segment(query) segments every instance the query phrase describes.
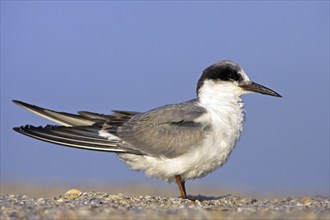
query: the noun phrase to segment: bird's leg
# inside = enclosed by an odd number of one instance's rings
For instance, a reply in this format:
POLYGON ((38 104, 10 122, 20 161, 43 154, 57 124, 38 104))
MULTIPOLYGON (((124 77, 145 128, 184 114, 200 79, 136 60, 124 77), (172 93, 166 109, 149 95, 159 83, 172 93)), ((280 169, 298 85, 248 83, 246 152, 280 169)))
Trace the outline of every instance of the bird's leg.
POLYGON ((186 192, 185 185, 185 181, 183 181, 181 180, 181 176, 179 175, 175 175, 175 177, 176 183, 179 189, 180 193, 180 197, 183 199, 188 199, 186 192))

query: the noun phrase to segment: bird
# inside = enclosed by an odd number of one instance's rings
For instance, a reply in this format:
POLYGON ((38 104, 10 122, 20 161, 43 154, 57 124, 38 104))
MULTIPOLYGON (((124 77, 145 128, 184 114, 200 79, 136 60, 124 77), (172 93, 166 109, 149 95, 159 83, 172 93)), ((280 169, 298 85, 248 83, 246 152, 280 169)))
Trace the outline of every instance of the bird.
POLYGON ((201 178, 223 166, 228 160, 232 151, 239 139, 242 132, 245 119, 245 113, 242 95, 250 93, 258 93, 278 97, 283 97, 276 92, 251 80, 239 64, 230 60, 221 60, 206 68, 202 73, 197 83, 195 98, 181 103, 164 105, 145 112, 114 110, 109 114, 103 114, 86 111, 79 111, 75 114, 51 110, 16 100, 12 102, 34 113, 58 124, 58 125, 37 126, 28 125, 12 128, 17 132, 30 137, 55 144, 76 148, 99 151, 112 152, 129 165, 131 170, 142 171, 148 176, 167 181, 176 183, 182 199, 193 199, 187 195, 185 184, 187 180, 201 178))

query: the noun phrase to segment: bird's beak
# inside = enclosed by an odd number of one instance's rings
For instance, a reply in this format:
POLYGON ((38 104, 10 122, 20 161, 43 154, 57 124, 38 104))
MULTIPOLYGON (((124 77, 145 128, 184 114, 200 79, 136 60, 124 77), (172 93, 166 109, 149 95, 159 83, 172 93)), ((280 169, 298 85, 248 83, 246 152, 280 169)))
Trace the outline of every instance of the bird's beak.
POLYGON ((239 88, 240 87, 246 91, 251 92, 257 92, 262 94, 269 95, 277 97, 282 97, 281 95, 270 89, 257 83, 250 81, 248 82, 246 82, 239 84, 239 88))

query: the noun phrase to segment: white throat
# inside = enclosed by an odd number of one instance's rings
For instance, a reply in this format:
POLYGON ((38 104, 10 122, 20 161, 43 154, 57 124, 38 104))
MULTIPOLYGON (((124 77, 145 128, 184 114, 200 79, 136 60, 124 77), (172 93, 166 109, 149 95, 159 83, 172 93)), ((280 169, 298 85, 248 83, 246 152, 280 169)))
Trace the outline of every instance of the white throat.
POLYGON ((206 146, 210 147, 209 151, 213 154, 215 158, 218 162, 217 166, 220 167, 227 161, 238 140, 243 129, 243 125, 245 117, 244 112, 244 105, 240 96, 245 93, 236 84, 229 82, 217 82, 207 79, 199 90, 198 98, 199 104, 207 110, 207 114, 203 117, 199 118, 198 121, 211 124, 212 127, 211 132, 206 140, 204 150, 208 150, 206 146))
POLYGON ((240 96, 246 93, 238 86, 232 82, 225 82, 209 80, 206 80, 199 90, 198 93, 198 97, 199 101, 201 104, 210 105, 218 104, 222 103, 223 108, 224 107, 228 104, 233 103, 242 102, 240 96))
POLYGON ((211 113, 215 114, 215 116, 219 118, 212 118, 220 121, 222 126, 225 132, 229 128, 235 128, 243 126, 244 116, 244 105, 241 96, 245 92, 239 87, 231 82, 217 82, 210 80, 206 80, 203 85, 199 90, 198 97, 199 104, 205 108, 211 113))

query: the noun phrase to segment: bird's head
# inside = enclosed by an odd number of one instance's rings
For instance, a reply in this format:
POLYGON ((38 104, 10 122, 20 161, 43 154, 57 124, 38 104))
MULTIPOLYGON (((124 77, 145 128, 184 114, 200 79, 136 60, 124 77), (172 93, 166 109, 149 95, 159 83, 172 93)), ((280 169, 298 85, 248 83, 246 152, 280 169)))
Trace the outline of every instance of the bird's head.
POLYGON ((270 89, 255 82, 251 81, 245 72, 240 65, 232 61, 227 60, 223 60, 216 63, 208 67, 204 70, 202 75, 199 80, 197 86, 197 93, 198 97, 203 91, 214 91, 226 93, 233 93, 230 95, 240 96, 244 94, 256 92, 259 93, 278 97, 282 97, 281 95, 270 89))

